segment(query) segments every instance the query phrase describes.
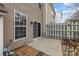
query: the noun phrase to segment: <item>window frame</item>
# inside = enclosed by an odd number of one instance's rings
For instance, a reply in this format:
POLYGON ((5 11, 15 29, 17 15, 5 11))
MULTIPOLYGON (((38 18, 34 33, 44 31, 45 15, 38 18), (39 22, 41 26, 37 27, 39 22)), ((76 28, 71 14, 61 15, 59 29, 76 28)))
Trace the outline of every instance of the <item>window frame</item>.
POLYGON ((28 25, 28 15, 22 12, 15 10, 14 11, 14 42, 22 40, 25 40, 27 37, 28 27, 27 29, 28 25), (22 14, 20 15, 25 15, 26 17, 26 27, 25 25, 26 29, 26 37, 16 39, 15 36, 15 27, 22 27, 20 26, 15 25, 15 14, 16 12, 22 14))

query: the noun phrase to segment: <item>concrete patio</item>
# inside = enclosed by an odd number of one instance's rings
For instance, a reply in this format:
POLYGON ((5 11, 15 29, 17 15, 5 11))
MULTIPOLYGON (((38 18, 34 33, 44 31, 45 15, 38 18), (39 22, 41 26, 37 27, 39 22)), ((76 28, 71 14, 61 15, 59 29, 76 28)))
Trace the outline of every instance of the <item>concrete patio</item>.
POLYGON ((62 52, 61 40, 54 39, 44 38, 36 38, 38 39, 34 39, 33 42, 32 42, 28 44, 26 44, 34 48, 47 54, 51 56, 62 56, 63 55, 62 52))

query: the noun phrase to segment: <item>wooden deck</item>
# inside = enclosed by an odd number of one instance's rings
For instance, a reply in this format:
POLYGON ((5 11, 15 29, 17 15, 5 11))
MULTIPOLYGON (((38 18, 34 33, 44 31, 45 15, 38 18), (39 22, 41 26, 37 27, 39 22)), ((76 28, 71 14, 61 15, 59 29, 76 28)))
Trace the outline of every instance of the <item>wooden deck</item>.
POLYGON ((16 48, 16 55, 19 56, 48 56, 48 55, 35 49, 29 46, 25 45, 26 46, 22 46, 18 48, 16 48))

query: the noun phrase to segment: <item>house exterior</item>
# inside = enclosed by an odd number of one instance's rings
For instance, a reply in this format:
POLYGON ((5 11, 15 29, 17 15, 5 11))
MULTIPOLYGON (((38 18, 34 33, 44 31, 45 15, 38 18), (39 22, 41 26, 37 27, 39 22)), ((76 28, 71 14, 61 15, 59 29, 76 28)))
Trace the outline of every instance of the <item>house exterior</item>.
MULTIPOLYGON (((34 38, 37 38, 42 36, 44 32, 43 31, 45 30, 46 20, 47 15, 46 12, 47 14, 46 8, 47 8, 46 4, 34 3, 35 4, 31 3, 30 4, 26 3, 17 3, 19 4, 13 3, 5 3, 4 5, 8 13, 4 16, 4 48, 7 47, 11 47, 9 48, 14 49, 30 42, 33 41, 34 38)), ((52 5, 48 4, 50 8, 50 6, 52 5)), ((51 10, 54 11, 54 9, 51 10)), ((55 17, 55 14, 54 15, 55 17)))
POLYGON ((52 23, 50 22, 55 23, 55 16, 56 14, 54 9, 53 4, 47 4, 47 17, 46 24, 49 24, 52 23))
POLYGON ((63 21, 61 18, 62 14, 61 16, 61 12, 56 12, 55 21, 55 23, 62 23, 63 21))
POLYGON ((53 4, 44 4, 43 7, 43 34, 42 34, 45 38, 47 34, 47 28, 46 27, 48 24, 55 23, 55 16, 56 14, 54 9, 53 4))

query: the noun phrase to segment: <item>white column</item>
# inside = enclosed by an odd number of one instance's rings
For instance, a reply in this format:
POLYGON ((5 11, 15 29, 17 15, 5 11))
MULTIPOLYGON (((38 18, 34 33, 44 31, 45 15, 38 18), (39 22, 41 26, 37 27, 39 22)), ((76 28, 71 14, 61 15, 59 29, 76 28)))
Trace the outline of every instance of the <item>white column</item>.
POLYGON ((4 55, 3 54, 3 17, 0 16, 0 56, 4 55))

